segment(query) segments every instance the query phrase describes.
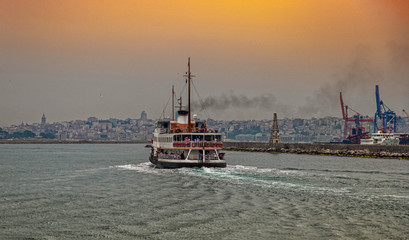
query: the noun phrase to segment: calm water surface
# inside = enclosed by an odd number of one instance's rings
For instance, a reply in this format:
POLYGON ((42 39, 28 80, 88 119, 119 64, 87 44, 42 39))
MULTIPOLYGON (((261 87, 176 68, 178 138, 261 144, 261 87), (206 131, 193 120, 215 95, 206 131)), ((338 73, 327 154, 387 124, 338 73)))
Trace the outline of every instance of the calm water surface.
POLYGON ((396 160, 261 153, 227 152, 228 167, 224 169, 196 168, 192 169, 156 169, 148 161, 149 150, 142 145, 0 145, 0 239, 221 239, 409 239, 409 160, 396 160))

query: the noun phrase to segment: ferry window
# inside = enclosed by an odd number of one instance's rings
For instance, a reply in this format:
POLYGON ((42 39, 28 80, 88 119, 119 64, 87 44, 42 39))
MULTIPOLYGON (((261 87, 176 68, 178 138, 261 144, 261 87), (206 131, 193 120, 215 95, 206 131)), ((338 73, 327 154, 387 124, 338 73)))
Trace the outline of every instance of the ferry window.
POLYGON ((213 135, 205 135, 205 141, 212 141, 213 139, 213 135))
POLYGON ((221 135, 215 135, 215 140, 217 141, 221 141, 221 135))
POLYGON ((162 127, 161 123, 157 123, 157 128, 162 128, 162 127))
POLYGON ((187 137, 189 139, 190 141, 192 136, 190 135, 189 135, 182 135, 184 141, 187 137))

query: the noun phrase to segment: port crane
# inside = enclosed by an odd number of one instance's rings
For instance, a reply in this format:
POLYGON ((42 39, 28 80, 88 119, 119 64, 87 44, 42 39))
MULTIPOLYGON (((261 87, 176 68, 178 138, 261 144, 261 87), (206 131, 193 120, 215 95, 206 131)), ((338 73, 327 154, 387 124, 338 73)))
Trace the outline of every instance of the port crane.
POLYGON ((351 108, 347 105, 344 105, 343 99, 342 96, 342 92, 340 92, 340 100, 342 112, 344 123, 343 142, 345 143, 358 144, 360 143, 360 139, 364 138, 368 136, 368 132, 366 132, 364 126, 362 126, 363 121, 364 122, 373 122, 373 119, 369 118, 368 116, 364 116, 351 108), (351 122, 355 123, 355 127, 349 128, 347 124, 351 122), (354 111, 354 115, 351 117, 348 116, 348 110, 354 111), (347 138, 347 136, 348 131, 349 132, 349 136, 347 138))
POLYGON ((377 110, 375 114, 374 121, 373 120, 374 126, 374 133, 378 132, 387 133, 395 133, 396 131, 397 120, 396 113, 389 108, 384 103, 380 98, 379 90, 379 86, 377 84, 375 90, 375 91, 377 110), (379 124, 381 126, 378 126, 378 122, 379 124))

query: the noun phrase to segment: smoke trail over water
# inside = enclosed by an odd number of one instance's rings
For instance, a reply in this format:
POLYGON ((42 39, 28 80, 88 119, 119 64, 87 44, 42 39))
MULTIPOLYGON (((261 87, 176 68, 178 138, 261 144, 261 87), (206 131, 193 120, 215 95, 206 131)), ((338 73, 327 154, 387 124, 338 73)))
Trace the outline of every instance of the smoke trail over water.
MULTIPOLYGON (((278 112, 281 116, 318 117, 332 115, 338 116, 340 114, 339 91, 350 93, 352 95, 364 95, 369 97, 376 82, 380 80, 381 73, 374 68, 370 63, 369 56, 369 49, 361 46, 356 53, 356 55, 351 63, 343 70, 343 74, 336 75, 329 81, 320 86, 316 91, 313 96, 308 97, 296 107, 292 107, 288 105, 278 101, 276 96, 271 93, 267 93, 254 97, 249 97, 243 94, 231 94, 219 96, 212 96, 205 99, 201 105, 198 101, 194 105, 195 109, 203 109, 219 111, 231 108, 242 109, 256 108, 262 110, 268 110, 271 112, 278 112)), ((302 89, 295 89, 301 92, 302 89)))
MULTIPOLYGON (((308 117, 341 116, 341 112, 339 98, 339 93, 343 92, 345 103, 362 114, 372 115, 375 110, 371 108, 370 104, 374 103, 374 89, 376 84, 379 84, 385 97, 384 98, 395 104, 394 111, 399 111, 397 104, 402 99, 407 99, 407 94, 409 90, 409 45, 393 43, 389 45, 389 55, 390 69, 378 68, 372 60, 370 48, 365 46, 359 46, 355 51, 352 61, 326 82, 319 86, 312 96, 307 97, 303 102, 294 107, 283 103, 272 93, 265 93, 258 96, 251 97, 244 94, 229 94, 218 96, 210 96, 205 99, 202 104, 196 101, 193 106, 197 110, 223 111, 229 109, 236 109, 240 110, 249 109, 256 109, 269 111, 270 113, 277 112, 283 117, 308 117), (395 101, 390 101, 395 97, 395 101)), ((302 89, 296 89, 296 91, 302 91, 302 89)))
POLYGON ((372 65, 369 55, 369 48, 367 48, 362 46, 357 49, 353 60, 345 69, 343 74, 334 75, 334 80, 325 83, 316 91, 314 96, 306 98, 305 104, 299 107, 297 115, 316 115, 321 116, 330 114, 334 114, 331 110, 336 109, 336 113, 340 107, 339 96, 339 92, 348 93, 351 95, 358 96, 364 99, 370 98, 372 96, 374 85, 382 79, 382 73, 372 65))
POLYGON ((277 102, 277 98, 271 93, 267 93, 257 96, 253 97, 249 97, 243 94, 236 94, 230 93, 230 94, 218 96, 211 96, 206 98, 202 103, 198 102, 193 102, 193 108, 200 110, 207 109, 219 111, 224 110, 230 108, 235 108, 242 109, 255 108, 265 110, 272 110, 280 112, 287 114, 289 113, 288 106, 277 102))

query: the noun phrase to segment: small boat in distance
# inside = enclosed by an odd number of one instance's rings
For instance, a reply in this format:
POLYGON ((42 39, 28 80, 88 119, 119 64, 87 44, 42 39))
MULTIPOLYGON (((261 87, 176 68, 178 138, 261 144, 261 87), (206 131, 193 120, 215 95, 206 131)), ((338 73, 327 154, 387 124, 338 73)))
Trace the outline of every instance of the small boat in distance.
MULTIPOLYGON (((196 114, 191 121, 190 90, 191 81, 190 62, 190 58, 188 58, 188 70, 187 74, 188 86, 188 108, 183 110, 180 102, 180 108, 177 112, 177 117, 174 121, 174 113, 171 119, 163 119, 156 122, 156 127, 153 133, 152 146, 149 158, 150 162, 159 167, 168 168, 191 167, 226 167, 226 163, 224 155, 221 151, 223 146, 223 135, 216 130, 207 129, 206 122, 197 119, 196 114)), ((172 99, 172 112, 175 107, 172 99)), ((172 96, 174 92, 172 88, 172 96)))
POLYGON ((384 145, 399 145, 400 139, 400 134, 392 133, 383 133, 380 131, 376 132, 378 133, 372 133, 370 137, 371 138, 361 139, 361 140, 360 144, 365 145, 371 145, 375 144, 384 145))

